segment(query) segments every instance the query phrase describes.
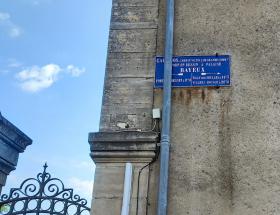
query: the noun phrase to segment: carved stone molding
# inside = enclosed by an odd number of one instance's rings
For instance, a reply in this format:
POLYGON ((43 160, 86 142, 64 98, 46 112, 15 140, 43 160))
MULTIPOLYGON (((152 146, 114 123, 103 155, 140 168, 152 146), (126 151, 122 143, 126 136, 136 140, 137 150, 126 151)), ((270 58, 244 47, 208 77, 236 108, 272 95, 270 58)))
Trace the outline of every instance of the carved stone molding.
POLYGON ((3 185, 5 185, 6 179, 8 174, 13 170, 15 170, 18 161, 19 153, 22 153, 28 145, 32 144, 32 140, 14 125, 5 118, 0 114, 0 192, 3 185))
POLYGON ((1 115, 1 112, 0 114, 0 138, 17 150, 17 151, 22 152, 23 152, 28 145, 32 144, 32 140, 14 125, 1 115))
POLYGON ((99 163, 130 162, 148 162, 152 161, 155 157, 157 152, 157 144, 159 140, 159 134, 154 132, 128 131, 123 131, 119 132, 103 132, 89 133, 89 141, 91 153, 90 154, 94 162, 99 163))

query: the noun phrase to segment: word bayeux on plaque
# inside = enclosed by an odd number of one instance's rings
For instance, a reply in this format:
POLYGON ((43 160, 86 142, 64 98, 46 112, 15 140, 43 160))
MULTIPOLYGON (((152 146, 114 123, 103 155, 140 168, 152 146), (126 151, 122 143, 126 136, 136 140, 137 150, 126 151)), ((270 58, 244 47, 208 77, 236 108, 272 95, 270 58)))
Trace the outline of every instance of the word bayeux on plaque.
MULTIPOLYGON (((172 87, 197 87, 220 86, 230 86, 230 55, 219 55, 217 56, 179 56, 173 57, 172 72, 172 87)), ((162 88, 164 80, 164 57, 156 57, 155 85, 154 83, 155 88, 162 88)))

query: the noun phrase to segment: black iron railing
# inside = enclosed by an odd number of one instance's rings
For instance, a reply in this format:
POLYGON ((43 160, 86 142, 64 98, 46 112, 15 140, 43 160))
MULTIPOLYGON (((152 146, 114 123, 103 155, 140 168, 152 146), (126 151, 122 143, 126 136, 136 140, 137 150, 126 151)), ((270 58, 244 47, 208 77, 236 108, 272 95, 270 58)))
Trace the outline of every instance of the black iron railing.
POLYGON ((29 178, 23 181, 19 188, 12 188, 9 194, 5 194, 1 196, 0 201, 0 214, 11 215, 15 215, 19 214, 21 215, 32 214, 37 215, 41 214, 62 215, 84 215, 89 214, 90 209, 87 205, 87 200, 80 197, 80 196, 73 193, 73 189, 65 188, 63 183, 60 179, 56 178, 52 178, 50 174, 46 172, 47 164, 45 164, 43 172, 38 174, 36 178, 29 178))

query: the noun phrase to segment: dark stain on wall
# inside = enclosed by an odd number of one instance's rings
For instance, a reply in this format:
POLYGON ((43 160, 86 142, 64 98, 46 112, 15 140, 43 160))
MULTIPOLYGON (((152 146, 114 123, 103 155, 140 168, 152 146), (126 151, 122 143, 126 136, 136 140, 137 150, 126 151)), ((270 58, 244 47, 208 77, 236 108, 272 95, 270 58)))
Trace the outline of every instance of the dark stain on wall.
POLYGON ((193 100, 197 100, 207 104, 210 103, 212 97, 211 95, 213 91, 218 89, 214 87, 209 87, 207 88, 174 88, 172 91, 172 96, 173 102, 178 103, 185 105, 189 105, 192 101, 193 100))

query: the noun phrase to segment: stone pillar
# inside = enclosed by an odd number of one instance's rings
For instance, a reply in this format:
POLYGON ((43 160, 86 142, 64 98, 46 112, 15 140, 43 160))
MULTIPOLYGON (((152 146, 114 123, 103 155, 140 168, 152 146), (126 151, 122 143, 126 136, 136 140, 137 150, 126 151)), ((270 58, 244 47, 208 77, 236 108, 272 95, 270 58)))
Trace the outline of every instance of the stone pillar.
POLYGON ((89 142, 91 146, 91 154, 90 154, 96 165, 95 178, 91 214, 94 215, 105 215, 120 214, 121 210, 123 194, 125 170, 125 162, 131 162, 133 167, 132 193, 131 196, 130 215, 136 215, 137 198, 139 204, 138 215, 144 215, 148 209, 149 197, 150 174, 150 168, 146 167, 142 172, 140 177, 139 190, 138 189, 138 184, 139 170, 150 163, 156 158, 157 150, 158 134, 154 132, 147 132, 128 131, 124 132, 106 132, 90 133, 89 138, 89 142))
MULTIPOLYGON (((97 215, 107 215, 120 214, 122 201, 124 177, 125 162, 133 162, 133 185, 131 209, 130 214, 135 215, 137 190, 137 183, 139 170, 153 160, 156 155, 156 145, 158 141, 158 134, 152 131, 154 127, 155 123, 152 118, 153 98, 154 64, 154 58, 156 54, 156 44, 158 24, 158 0, 113 0, 109 38, 107 62, 100 122, 100 132, 90 134, 89 141, 91 145, 91 155, 96 165, 95 183, 94 187, 92 207, 92 214, 97 215)), ((143 170, 141 175, 139 196, 140 198, 139 211, 138 215, 144 215, 146 212, 146 203, 149 173, 148 167, 143 170)), ((151 186, 154 187, 155 181, 154 173, 151 173, 151 186)), ((154 195, 150 195, 153 203, 154 206, 156 202, 154 195)), ((154 166, 150 168, 151 172, 156 171, 154 166)))
POLYGON ((15 126, 6 119, 0 114, 0 194, 2 188, 5 184, 6 183, 7 175, 13 170, 15 170, 18 161, 19 153, 22 153, 28 145, 32 144, 32 140, 15 126))

